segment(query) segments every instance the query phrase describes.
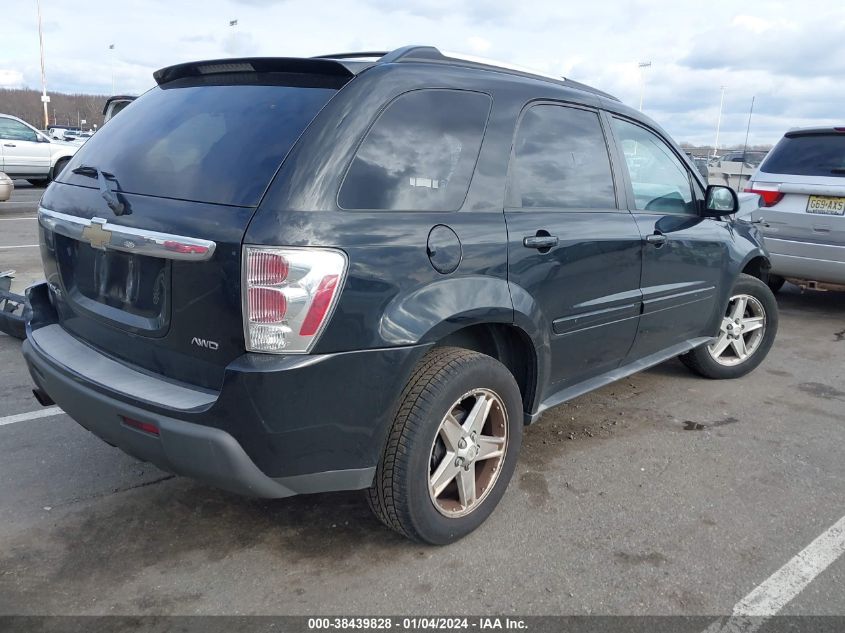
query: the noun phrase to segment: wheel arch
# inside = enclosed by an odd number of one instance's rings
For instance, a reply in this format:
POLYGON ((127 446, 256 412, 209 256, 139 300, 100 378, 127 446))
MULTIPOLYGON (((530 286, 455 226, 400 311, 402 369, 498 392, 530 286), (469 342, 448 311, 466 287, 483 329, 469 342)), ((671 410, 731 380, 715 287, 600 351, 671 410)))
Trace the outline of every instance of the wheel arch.
POLYGON ((446 277, 395 299, 384 311, 379 327, 382 340, 392 345, 421 344, 462 347, 483 353, 499 360, 511 371, 520 387, 527 420, 536 409, 548 370, 548 339, 540 310, 525 291, 501 278, 481 275, 462 277, 446 277))
POLYGON ((73 155, 59 155, 55 160, 50 170, 50 180, 54 180, 56 175, 56 169, 60 164, 69 162, 73 155))
POLYGON ((457 347, 482 353, 499 361, 511 372, 520 390, 524 415, 529 416, 536 406, 538 368, 537 351, 529 335, 516 325, 499 323, 480 323, 459 329, 443 337, 435 343, 435 347, 457 347))
POLYGON ((768 277, 768 273, 771 267, 771 262, 768 256, 759 249, 748 254, 743 262, 739 272, 753 276, 765 282, 768 277))

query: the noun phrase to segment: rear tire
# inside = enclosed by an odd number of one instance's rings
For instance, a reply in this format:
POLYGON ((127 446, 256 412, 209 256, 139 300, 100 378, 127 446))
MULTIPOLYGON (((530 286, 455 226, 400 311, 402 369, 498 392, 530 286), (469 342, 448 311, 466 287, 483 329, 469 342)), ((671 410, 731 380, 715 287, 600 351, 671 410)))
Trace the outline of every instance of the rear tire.
POLYGON ((510 371, 492 357, 460 348, 443 347, 430 350, 419 363, 401 395, 398 409, 368 497, 371 509, 384 524, 412 540, 437 545, 452 543, 467 535, 483 523, 501 500, 515 467, 522 439, 523 418, 520 391, 510 371))
POLYGON ((49 184, 50 180, 48 179, 26 179, 30 184, 36 187, 45 187, 49 184))
POLYGON ((741 377, 755 369, 766 357, 774 342, 778 327, 778 308, 774 295, 768 285, 756 278, 742 273, 732 288, 731 298, 721 325, 719 334, 713 343, 699 347, 679 357, 685 365, 698 374, 711 379, 729 379, 741 377))

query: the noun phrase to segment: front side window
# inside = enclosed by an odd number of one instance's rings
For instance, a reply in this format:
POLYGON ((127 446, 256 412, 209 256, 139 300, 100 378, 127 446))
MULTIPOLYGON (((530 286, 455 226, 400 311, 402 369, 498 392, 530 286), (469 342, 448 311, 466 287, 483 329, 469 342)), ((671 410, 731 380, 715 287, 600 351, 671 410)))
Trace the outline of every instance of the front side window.
POLYGON ((37 141, 37 134, 32 129, 21 123, 12 119, 0 118, 0 138, 7 140, 32 141, 33 142, 37 141))
POLYGON ((613 128, 623 150, 632 185, 636 209, 661 213, 697 214, 697 206, 692 195, 690 175, 679 159, 665 142, 656 135, 639 126, 613 117, 613 128))
POLYGON ((542 104, 532 107, 523 117, 516 136, 509 192, 509 206, 518 208, 591 209, 616 208, 615 191, 608 153, 598 115, 594 112, 568 107, 542 104))
POLYGON ((342 209, 407 211, 455 211, 461 207, 468 191, 480 148, 491 104, 489 95, 466 91, 432 89, 409 92, 395 99, 378 118, 359 148, 340 189, 338 203, 342 209))

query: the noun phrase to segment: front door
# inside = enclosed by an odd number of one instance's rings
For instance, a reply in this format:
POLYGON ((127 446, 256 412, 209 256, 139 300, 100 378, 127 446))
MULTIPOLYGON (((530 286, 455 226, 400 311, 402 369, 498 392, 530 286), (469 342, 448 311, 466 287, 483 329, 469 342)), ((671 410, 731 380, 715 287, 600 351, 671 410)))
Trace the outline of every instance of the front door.
POLYGON ((508 265, 512 296, 531 297, 548 332, 551 354, 550 379, 542 392, 545 398, 575 383, 617 367, 627 353, 635 337, 640 307, 641 237, 631 213, 617 205, 617 192, 601 120, 594 110, 551 103, 537 103, 525 111, 519 124, 512 155, 505 213, 509 238, 508 265))
POLYGON ((703 192, 694 176, 667 142, 655 133, 634 122, 614 116, 609 116, 619 149, 623 152, 630 184, 629 197, 630 207, 643 238, 643 259, 641 287, 643 295, 643 308, 636 341, 629 356, 632 361, 657 353, 695 338, 715 335, 707 329, 713 322, 715 310, 722 308, 716 305, 724 278, 730 241, 730 227, 725 221, 701 217, 700 209, 703 192))
POLYGON ((0 142, 3 152, 3 169, 10 177, 25 176, 48 178, 50 167, 51 146, 49 142, 39 142, 39 137, 35 130, 14 119, 0 117, 0 142))

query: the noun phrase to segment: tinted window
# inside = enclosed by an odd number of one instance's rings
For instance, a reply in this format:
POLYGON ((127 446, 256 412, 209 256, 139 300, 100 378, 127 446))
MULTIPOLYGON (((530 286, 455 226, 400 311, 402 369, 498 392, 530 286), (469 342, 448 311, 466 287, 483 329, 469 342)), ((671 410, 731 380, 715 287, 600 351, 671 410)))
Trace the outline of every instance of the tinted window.
POLYGON ((113 174, 121 191, 179 199, 247 206, 256 205, 276 170, 299 135, 336 90, 325 88, 311 88, 274 85, 194 85, 189 87, 154 88, 139 98, 116 120, 110 121, 81 148, 59 179, 84 186, 96 186, 96 180, 71 173, 73 167, 89 165, 113 174))
POLYGON ((522 119, 516 138, 510 188, 510 204, 515 207, 574 209, 616 208, 614 185, 603 133, 596 113, 578 109, 552 105, 539 105, 531 108, 522 119))
POLYGON ((0 118, 0 138, 8 140, 33 141, 37 141, 37 135, 32 129, 21 123, 12 119, 0 118))
POLYGON ((791 137, 784 137, 771 152, 760 169, 768 173, 836 177, 845 176, 845 133, 836 134, 798 135, 791 137))
POLYGON ((690 175, 680 160, 665 142, 656 135, 639 126, 613 117, 614 130, 622 147, 632 184, 636 209, 664 213, 697 214, 697 208, 692 195, 690 175))
POLYGON ((487 95, 472 92, 445 90, 423 90, 408 93, 397 98, 383 112, 368 133, 358 150, 339 192, 339 207, 347 209, 398 210, 414 211, 459 210, 466 196, 477 159, 491 102, 487 95))

